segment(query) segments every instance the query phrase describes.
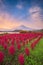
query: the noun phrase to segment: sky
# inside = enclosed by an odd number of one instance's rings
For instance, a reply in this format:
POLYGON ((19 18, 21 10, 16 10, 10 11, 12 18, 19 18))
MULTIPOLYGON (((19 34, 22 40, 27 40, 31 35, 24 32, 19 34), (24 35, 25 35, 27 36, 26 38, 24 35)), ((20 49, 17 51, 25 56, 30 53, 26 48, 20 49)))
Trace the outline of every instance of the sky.
POLYGON ((0 30, 10 30, 14 29, 19 26, 23 25, 33 29, 43 29, 43 0, 0 0, 0 30))

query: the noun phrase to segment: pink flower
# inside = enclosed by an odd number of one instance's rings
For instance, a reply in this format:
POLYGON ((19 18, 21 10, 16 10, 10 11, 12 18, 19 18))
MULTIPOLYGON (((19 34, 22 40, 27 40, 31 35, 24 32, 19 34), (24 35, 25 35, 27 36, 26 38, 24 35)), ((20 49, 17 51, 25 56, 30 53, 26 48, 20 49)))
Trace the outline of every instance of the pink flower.
POLYGON ((24 55, 23 54, 19 54, 18 59, 19 63, 22 65, 24 64, 24 55))
POLYGON ((26 40, 26 44, 28 44, 28 40, 26 40))
POLYGON ((11 55, 14 55, 15 53, 15 48, 12 44, 8 49, 8 53, 11 55))
POLYGON ((4 58, 4 54, 1 50, 0 52, 0 62, 3 62, 4 58))
POLYGON ((21 49, 21 44, 17 44, 18 51, 19 50, 21 49))
POLYGON ((11 44, 14 45, 14 41, 15 41, 13 38, 11 44))
POLYGON ((23 46, 25 46, 25 41, 23 41, 23 46))
POLYGON ((4 44, 3 46, 6 51, 7 48, 7 44, 4 44))
POLYGON ((35 45, 35 43, 32 43, 31 46, 32 49, 34 49, 35 45))
POLYGON ((28 57, 30 53, 30 52, 28 48, 25 48, 25 53, 28 57))

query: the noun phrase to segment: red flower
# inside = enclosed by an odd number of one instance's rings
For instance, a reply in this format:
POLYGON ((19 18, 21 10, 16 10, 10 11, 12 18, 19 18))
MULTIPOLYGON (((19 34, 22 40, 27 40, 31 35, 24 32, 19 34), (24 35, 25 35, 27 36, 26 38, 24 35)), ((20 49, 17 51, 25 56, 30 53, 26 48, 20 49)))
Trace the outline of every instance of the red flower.
POLYGON ((30 52, 28 48, 25 48, 25 52, 27 56, 31 53, 30 52))
POLYGON ((11 43, 13 46, 14 44, 14 38, 11 43))
POLYGON ((19 63, 22 65, 24 64, 24 55, 23 54, 19 54, 18 59, 19 63))
POLYGON ((15 53, 15 49, 13 45, 12 45, 8 48, 8 52, 10 55, 14 55, 15 53))
POLYGON ((0 51, 0 62, 3 62, 4 58, 4 56, 3 52, 0 51))
POLYGON ((25 46, 25 41, 23 41, 23 46, 25 46))
POLYGON ((28 40, 26 40, 26 44, 28 44, 28 40))
POLYGON ((17 47, 19 51, 21 48, 21 44, 18 44, 17 47))
POLYGON ((32 43, 31 46, 32 49, 34 49, 35 45, 35 43, 32 43))
POLYGON ((7 48, 7 44, 4 44, 3 46, 6 51, 7 48))

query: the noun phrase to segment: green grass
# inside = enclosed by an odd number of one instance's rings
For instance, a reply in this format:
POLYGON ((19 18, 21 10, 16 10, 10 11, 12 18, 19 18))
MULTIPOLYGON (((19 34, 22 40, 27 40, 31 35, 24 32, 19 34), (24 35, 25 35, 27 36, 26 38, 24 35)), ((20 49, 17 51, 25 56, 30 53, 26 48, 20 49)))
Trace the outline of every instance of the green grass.
POLYGON ((41 39, 40 39, 39 43, 38 43, 34 49, 33 51, 30 47, 30 56, 26 57, 25 65, 43 65, 43 38, 41 39))

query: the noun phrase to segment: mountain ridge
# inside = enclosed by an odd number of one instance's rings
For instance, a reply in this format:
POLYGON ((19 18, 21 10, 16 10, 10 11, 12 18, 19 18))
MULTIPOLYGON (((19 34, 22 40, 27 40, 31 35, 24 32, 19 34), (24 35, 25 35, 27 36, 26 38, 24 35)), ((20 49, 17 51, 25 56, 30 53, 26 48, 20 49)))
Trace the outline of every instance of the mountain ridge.
POLYGON ((0 32, 5 32, 3 31, 8 32, 14 32, 22 30, 27 31, 43 31, 43 29, 33 29, 24 25, 21 25, 17 27, 12 29, 7 29, 3 30, 5 29, 0 29, 0 32))
POLYGON ((19 26, 14 30, 31 30, 33 29, 26 26, 22 25, 20 26, 19 26))

